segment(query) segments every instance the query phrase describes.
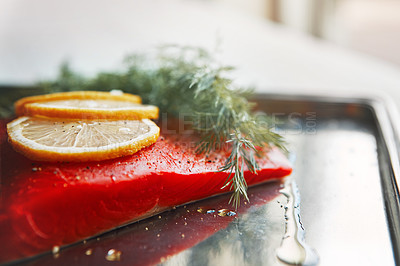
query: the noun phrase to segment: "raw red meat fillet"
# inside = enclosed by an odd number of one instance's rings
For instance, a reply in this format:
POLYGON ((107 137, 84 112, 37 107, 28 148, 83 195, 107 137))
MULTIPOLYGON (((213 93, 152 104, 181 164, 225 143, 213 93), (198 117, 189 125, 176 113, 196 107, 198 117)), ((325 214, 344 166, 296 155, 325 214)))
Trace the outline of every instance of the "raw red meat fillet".
MULTIPOLYGON (((216 172, 224 163, 228 154, 223 151, 215 152, 207 156, 194 153, 195 141, 186 137, 179 139, 173 136, 161 136, 155 144, 131 156, 106 161, 86 163, 45 163, 33 162, 13 151, 6 141, 5 125, 3 121, 0 131, 1 151, 1 188, 0 211, 0 262, 29 256, 49 250, 56 245, 60 246, 78 241, 139 219, 147 217, 178 205, 197 200, 228 191, 228 188, 221 189, 227 177, 227 172, 216 172)), ((281 178, 291 173, 291 168, 285 156, 277 149, 273 148, 258 162, 261 169, 257 175, 246 171, 245 175, 248 186, 269 180, 281 178)))
MULTIPOLYGON (((67 266, 78 264, 83 265, 101 265, 106 264, 105 256, 111 248, 121 252, 121 259, 117 265, 141 266, 156 265, 165 261, 167 265, 171 265, 168 259, 181 252, 193 247, 207 239, 210 252, 215 250, 218 245, 225 241, 235 226, 237 234, 242 230, 240 218, 249 214, 244 220, 258 212, 260 207, 272 201, 280 194, 281 182, 277 181, 250 187, 248 193, 251 204, 242 204, 234 211, 229 201, 229 193, 182 206, 127 226, 119 230, 102 235, 99 239, 92 239, 80 244, 64 249, 55 257, 50 254, 36 259, 30 262, 29 266, 44 266, 48 265, 67 266), (220 216, 218 211, 223 209, 236 212, 231 216, 220 216), (218 237, 213 235, 222 230, 226 232, 220 232, 218 237), (92 251, 90 256, 85 252, 92 251)), ((192 254, 201 254, 205 257, 204 244, 199 253, 199 247, 194 249, 192 254)), ((200 261, 194 261, 190 264, 206 265, 205 260, 200 261)), ((246 248, 242 248, 237 251, 245 252, 246 248)))

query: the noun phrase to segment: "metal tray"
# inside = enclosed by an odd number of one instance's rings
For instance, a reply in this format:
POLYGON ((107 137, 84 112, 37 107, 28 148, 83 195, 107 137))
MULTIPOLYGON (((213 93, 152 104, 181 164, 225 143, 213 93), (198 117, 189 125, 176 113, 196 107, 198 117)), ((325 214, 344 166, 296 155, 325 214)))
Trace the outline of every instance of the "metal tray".
MULTIPOLYGON (((318 253, 320 265, 400 265, 400 227, 398 178, 399 168, 398 114, 390 100, 374 97, 324 97, 304 95, 262 94, 257 97, 258 108, 271 114, 276 118, 277 130, 286 137, 294 164, 294 172, 290 178, 296 179, 301 197, 301 221, 305 231, 305 241, 318 253)), ((55 254, 47 254, 22 263, 31 265, 101 265, 113 260, 113 264, 130 265, 161 264, 166 265, 286 265, 277 258, 276 251, 280 246, 285 232, 285 209, 286 197, 279 192, 284 183, 274 182, 253 187, 249 191, 251 204, 245 204, 232 216, 218 216, 218 210, 231 207, 227 204, 230 195, 224 195, 179 207, 156 216, 112 231, 87 241, 68 247, 55 254), (115 249, 119 256, 106 256, 110 249, 115 249)))

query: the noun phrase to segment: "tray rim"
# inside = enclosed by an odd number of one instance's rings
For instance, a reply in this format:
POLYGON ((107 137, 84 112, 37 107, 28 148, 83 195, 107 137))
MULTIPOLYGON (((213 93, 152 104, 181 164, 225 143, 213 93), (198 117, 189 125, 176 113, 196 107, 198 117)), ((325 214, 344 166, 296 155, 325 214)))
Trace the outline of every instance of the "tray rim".
POLYGON ((385 209, 385 213, 393 251, 394 261, 396 265, 400 265, 400 194, 399 192, 400 176, 400 113, 398 107, 390 96, 384 93, 380 94, 372 94, 336 93, 323 94, 307 93, 299 93, 298 91, 291 93, 286 91, 282 93, 256 93, 259 100, 279 100, 289 102, 297 102, 301 101, 310 103, 345 104, 358 104, 371 111, 377 128, 377 139, 378 157, 381 180, 381 188, 385 209), (382 160, 379 155, 379 152, 383 152, 386 160, 382 160), (388 187, 393 189, 388 193, 384 193, 388 187))

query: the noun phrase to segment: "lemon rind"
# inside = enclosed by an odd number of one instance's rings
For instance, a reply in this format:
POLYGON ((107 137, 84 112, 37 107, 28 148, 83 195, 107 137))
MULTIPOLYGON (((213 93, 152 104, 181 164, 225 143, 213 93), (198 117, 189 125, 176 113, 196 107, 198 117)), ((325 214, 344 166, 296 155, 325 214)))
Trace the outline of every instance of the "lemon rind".
POLYGON ((36 103, 30 103, 25 105, 24 109, 25 115, 32 116, 40 116, 61 118, 80 119, 110 119, 115 120, 134 119, 138 120, 143 119, 158 119, 159 115, 159 110, 157 106, 151 105, 140 105, 136 107, 120 107, 111 109, 97 108, 71 107, 67 106, 65 107, 45 106, 41 104, 44 102, 40 102, 36 103))
POLYGON ((129 101, 129 102, 141 104, 142 100, 140 96, 127 93, 116 94, 112 92, 96 91, 73 91, 71 92, 63 92, 41 95, 31 96, 22 98, 15 102, 14 106, 17 116, 25 115, 25 105, 30 103, 39 102, 58 100, 73 99, 112 99, 124 101, 129 101))

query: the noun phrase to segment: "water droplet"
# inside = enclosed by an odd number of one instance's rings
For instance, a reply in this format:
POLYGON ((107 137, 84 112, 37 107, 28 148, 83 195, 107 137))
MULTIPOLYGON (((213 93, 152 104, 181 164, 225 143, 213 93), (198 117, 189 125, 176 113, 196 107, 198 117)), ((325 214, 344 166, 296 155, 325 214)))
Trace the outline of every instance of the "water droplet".
POLYGON ((132 129, 128 128, 121 127, 120 129, 119 127, 119 132, 124 133, 125 133, 125 134, 130 132, 131 130, 132 129))
POLYGON ((58 254, 60 250, 60 247, 58 246, 53 246, 52 251, 53 254, 58 254))
POLYGON ((229 216, 235 216, 236 214, 237 213, 233 211, 229 211, 229 213, 228 211, 226 215, 229 216))
POLYGON ((280 261, 292 265, 317 265, 319 260, 318 256, 314 250, 305 243, 304 236, 304 229, 300 220, 300 195, 295 182, 291 181, 286 183, 284 189, 279 191, 287 198, 287 202, 284 208, 285 212, 284 216, 285 222, 285 234, 282 239, 281 246, 276 250, 276 255, 280 261))
POLYGON ((228 212, 230 211, 226 209, 221 209, 219 210, 218 211, 218 216, 223 217, 227 215, 227 211, 228 212))
POLYGON ((120 261, 122 253, 123 252, 114 249, 110 249, 107 253, 106 258, 105 256, 106 260, 111 261, 120 261))

